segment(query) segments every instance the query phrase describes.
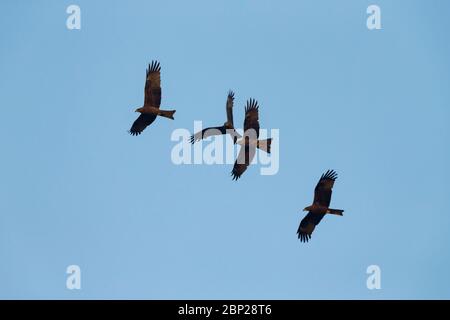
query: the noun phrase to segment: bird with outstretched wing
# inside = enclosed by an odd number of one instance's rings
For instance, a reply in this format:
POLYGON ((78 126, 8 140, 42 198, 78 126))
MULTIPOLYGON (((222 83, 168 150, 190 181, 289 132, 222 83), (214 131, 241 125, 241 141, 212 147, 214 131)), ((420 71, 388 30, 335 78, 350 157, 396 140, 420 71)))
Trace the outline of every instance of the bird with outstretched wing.
POLYGON ((146 127, 153 123, 157 116, 165 117, 174 120, 173 116, 176 110, 160 110, 161 98, 160 69, 160 63, 156 61, 152 61, 149 65, 146 71, 146 79, 144 91, 144 105, 141 107, 136 109, 135 111, 140 113, 139 117, 134 122, 130 130, 129 129, 130 134, 135 136, 141 134, 146 127))
POLYGON ((213 127, 209 127, 202 130, 196 133, 190 137, 190 141, 192 144, 203 139, 205 139, 211 136, 217 135, 221 135, 230 134, 233 139, 234 144, 240 136, 234 128, 233 115, 234 96, 234 92, 230 90, 227 97, 226 106, 227 121, 221 126, 213 127))
POLYGON ((260 128, 259 119, 259 107, 258 102, 254 99, 248 99, 245 110, 244 131, 244 136, 238 143, 241 147, 237 158, 234 164, 231 174, 233 180, 238 180, 248 167, 252 161, 258 148, 267 152, 270 153, 270 148, 272 139, 258 140, 260 128))
POLYGON ((333 170, 329 170, 324 174, 322 175, 315 188, 313 204, 303 209, 303 211, 308 211, 308 213, 302 220, 297 231, 298 237, 302 242, 307 242, 311 239, 311 235, 315 228, 326 214, 332 214, 342 216, 344 211, 339 209, 333 209, 329 208, 334 183, 337 178, 337 173, 333 170))

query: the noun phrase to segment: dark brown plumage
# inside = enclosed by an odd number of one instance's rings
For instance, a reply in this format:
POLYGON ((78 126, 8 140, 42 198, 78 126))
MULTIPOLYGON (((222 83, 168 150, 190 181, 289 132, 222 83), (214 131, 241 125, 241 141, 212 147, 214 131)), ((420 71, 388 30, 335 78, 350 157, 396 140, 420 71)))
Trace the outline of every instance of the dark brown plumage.
POLYGON ((250 164, 253 159, 256 152, 258 141, 260 126, 259 122, 258 103, 255 99, 249 99, 247 103, 245 110, 244 131, 244 137, 240 142, 241 148, 231 173, 233 180, 238 180, 245 171, 250 164))
POLYGON ((315 188, 313 204, 305 208, 304 211, 309 211, 307 215, 302 220, 297 231, 298 237, 302 242, 306 242, 311 239, 311 235, 315 228, 326 214, 333 214, 342 216, 344 211, 339 209, 330 209, 329 207, 334 183, 337 178, 337 174, 334 170, 329 170, 324 174, 322 175, 315 188))
POLYGON ((234 93, 234 92, 230 90, 227 97, 226 108, 227 117, 227 121, 221 126, 213 127, 209 127, 202 130, 198 132, 191 136, 190 141, 192 144, 198 141, 206 138, 212 136, 217 135, 230 134, 232 137, 235 144, 240 135, 236 132, 234 128, 233 117, 234 93))
POLYGON ((149 65, 146 71, 146 81, 144 91, 144 106, 140 108, 136 109, 136 111, 141 113, 137 119, 134 122, 130 130, 130 134, 135 136, 141 134, 146 127, 153 123, 157 116, 162 116, 167 118, 174 119, 173 114, 177 111, 173 110, 160 110, 161 98, 162 93, 160 79, 160 63, 156 61, 152 61, 149 65))

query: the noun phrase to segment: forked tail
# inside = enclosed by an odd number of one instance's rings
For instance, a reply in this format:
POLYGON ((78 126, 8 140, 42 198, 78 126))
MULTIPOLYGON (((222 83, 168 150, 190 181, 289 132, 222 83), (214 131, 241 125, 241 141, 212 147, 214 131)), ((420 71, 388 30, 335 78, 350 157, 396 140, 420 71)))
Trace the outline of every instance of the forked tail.
POLYGON ((264 151, 270 154, 271 150, 271 146, 272 138, 264 140, 258 140, 258 142, 257 146, 259 149, 264 151))
POLYGON ((170 119, 174 120, 174 116, 173 116, 176 111, 177 110, 160 110, 159 115, 170 119))
POLYGON ((343 216, 343 214, 344 210, 338 209, 329 209, 328 208, 327 213, 331 214, 340 215, 338 216, 343 216))

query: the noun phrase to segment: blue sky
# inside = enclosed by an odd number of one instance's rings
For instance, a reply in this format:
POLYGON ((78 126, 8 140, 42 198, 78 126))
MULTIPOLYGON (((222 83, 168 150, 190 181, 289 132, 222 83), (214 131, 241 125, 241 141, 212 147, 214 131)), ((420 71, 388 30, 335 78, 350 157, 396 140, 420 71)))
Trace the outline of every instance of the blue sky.
POLYGON ((450 298, 449 170, 450 44, 448 40, 450 3, 445 0, 429 1, 265 1, 7 1, 0 3, 0 103, 3 111, 0 120, 0 298, 124 299, 382 299, 450 298), (236 90, 234 123, 242 127, 244 103, 250 96, 259 100, 261 127, 280 129, 280 170, 276 176, 260 176, 258 166, 250 167, 238 182, 230 180, 231 165, 173 165, 170 156, 174 144, 169 137, 176 128, 193 129, 193 120, 203 120, 206 124, 219 125, 225 121, 224 105, 228 89, 236 90), (162 64, 163 106, 176 109, 175 121, 160 118, 138 138, 126 134, 136 115, 133 110, 142 104, 145 67, 154 58, 162 64), (300 210, 311 203, 317 178, 330 167, 340 174, 333 192, 332 206, 345 209, 344 217, 326 216, 307 245, 299 242, 295 233, 304 213, 300 210), (65 269, 74 263, 82 269, 82 290, 67 290, 65 269), (369 31, 366 26, 366 8, 372 3, 381 7, 382 30, 369 31), (66 29, 66 8, 74 3, 81 7, 81 30, 66 29), (366 289, 366 268, 373 264, 381 266, 381 290, 366 289))

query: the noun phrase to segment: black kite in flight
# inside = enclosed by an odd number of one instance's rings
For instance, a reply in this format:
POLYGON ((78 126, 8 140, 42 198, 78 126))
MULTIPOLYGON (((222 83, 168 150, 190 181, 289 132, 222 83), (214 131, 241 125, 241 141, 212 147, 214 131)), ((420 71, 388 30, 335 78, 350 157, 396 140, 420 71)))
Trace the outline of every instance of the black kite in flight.
POLYGON ((191 136, 190 141, 192 144, 200 140, 211 136, 218 135, 230 134, 232 137, 235 144, 237 140, 241 136, 236 132, 234 128, 233 115, 234 93, 233 91, 229 91, 226 104, 227 121, 222 126, 212 127, 206 128, 198 132, 191 136))
POLYGON ((259 121, 258 102, 254 99, 249 99, 245 109, 244 132, 244 136, 238 143, 241 147, 241 148, 231 173, 233 180, 238 180, 245 171, 252 161, 256 152, 256 147, 269 153, 272 139, 258 140, 260 127, 259 121))
POLYGON ((153 60, 146 71, 146 80, 144 92, 144 105, 134 111, 141 113, 137 119, 134 122, 130 130, 130 134, 135 136, 141 134, 146 127, 153 123, 157 116, 161 116, 174 120, 173 114, 177 111, 173 110, 168 111, 164 110, 160 110, 161 96, 160 73, 160 63, 153 60))
POLYGON ((343 216, 344 210, 329 208, 334 183, 337 177, 337 173, 333 170, 329 170, 324 174, 322 175, 315 188, 313 204, 303 209, 303 211, 309 211, 307 215, 302 220, 297 231, 298 237, 302 242, 307 242, 311 239, 311 235, 315 228, 326 214, 333 214, 343 216))

